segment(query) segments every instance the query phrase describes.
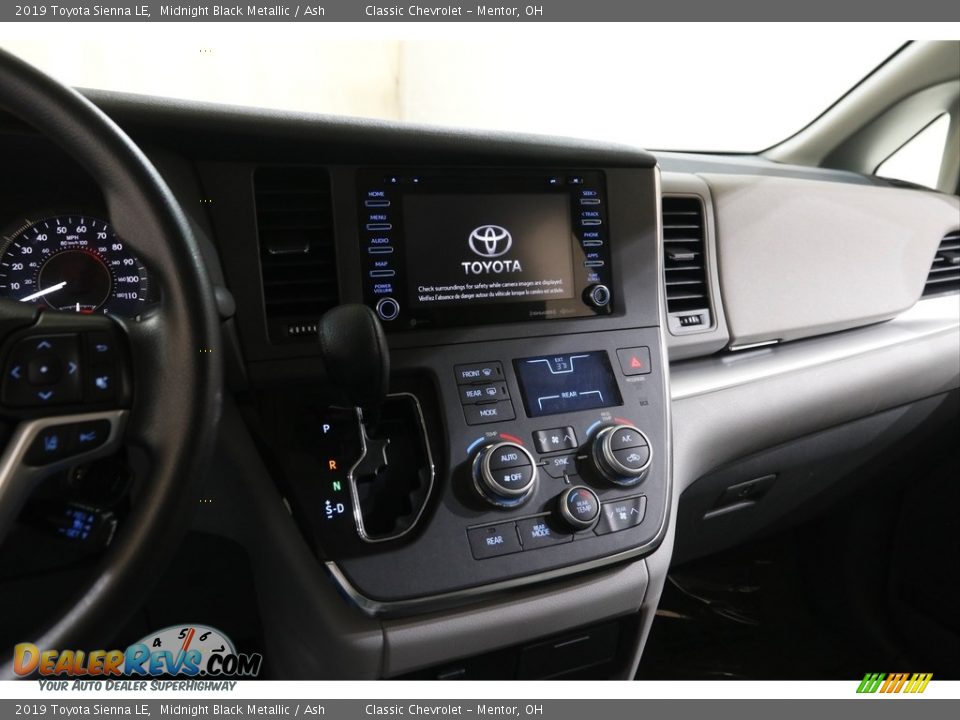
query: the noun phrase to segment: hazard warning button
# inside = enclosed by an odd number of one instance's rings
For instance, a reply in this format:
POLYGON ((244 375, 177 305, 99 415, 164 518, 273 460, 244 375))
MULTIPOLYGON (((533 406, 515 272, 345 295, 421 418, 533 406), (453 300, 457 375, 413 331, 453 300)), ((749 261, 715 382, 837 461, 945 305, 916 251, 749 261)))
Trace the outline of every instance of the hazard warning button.
POLYGON ((651 373, 651 367, 650 352, 648 347, 636 347, 634 348, 618 349, 617 353, 620 365, 623 373, 628 376, 646 374, 651 373))

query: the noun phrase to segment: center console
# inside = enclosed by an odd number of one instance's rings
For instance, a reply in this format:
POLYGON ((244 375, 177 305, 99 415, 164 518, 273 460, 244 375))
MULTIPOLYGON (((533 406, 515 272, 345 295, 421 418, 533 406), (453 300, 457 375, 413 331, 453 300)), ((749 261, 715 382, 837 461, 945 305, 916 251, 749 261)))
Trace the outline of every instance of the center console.
MULTIPOLYGON (((658 170, 650 156, 598 149, 567 153, 540 148, 535 159, 485 153, 499 162, 468 162, 451 146, 448 165, 416 165, 414 148, 397 156, 403 164, 340 165, 251 168, 255 197, 270 221, 293 202, 314 206, 328 197, 331 240, 314 259, 309 241, 261 224, 259 274, 270 263, 295 278, 302 262, 322 268, 335 258, 339 305, 366 306, 382 329, 384 340, 358 346, 334 374, 324 339, 324 316, 285 314, 249 303, 249 293, 236 293, 247 380, 252 391, 251 426, 270 472, 317 561, 354 610, 383 617, 417 616, 522 592, 573 576, 603 576, 656 551, 667 532, 670 501, 670 445, 666 358, 661 329, 662 316, 658 170), (354 400, 369 356, 381 355, 389 365, 389 389, 377 402, 354 400)), ((206 183, 224 192, 243 192, 243 179, 233 166, 207 168, 206 183)), ((257 281, 242 252, 223 255, 232 284, 257 281)), ((213 208, 220 235, 243 236, 239 219, 213 208)), ((288 292, 283 307, 297 308, 297 297, 288 292)), ((288 282, 285 275, 270 275, 270 283, 288 282)))
POLYGON ((345 402, 319 402, 307 392, 277 394, 264 404, 265 438, 273 450, 286 499, 313 549, 350 601, 370 614, 405 614, 467 602, 491 593, 588 571, 645 555, 657 548, 665 533, 670 493, 670 440, 661 316, 657 170, 653 167, 420 168, 380 167, 333 169, 341 293, 377 313, 389 347, 390 393, 374 411, 345 402))

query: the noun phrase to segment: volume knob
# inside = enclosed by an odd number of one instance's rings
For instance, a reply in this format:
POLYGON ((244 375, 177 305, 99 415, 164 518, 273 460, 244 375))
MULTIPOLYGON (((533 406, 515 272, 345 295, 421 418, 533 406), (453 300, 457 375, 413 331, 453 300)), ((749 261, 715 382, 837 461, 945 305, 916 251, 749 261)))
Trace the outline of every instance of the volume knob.
POLYGON ((514 507, 523 503, 532 493, 537 481, 537 467, 532 455, 521 445, 510 442, 498 442, 482 448, 474 458, 472 469, 474 485, 481 497, 497 507, 514 507))
POLYGON ((645 478, 652 459, 652 449, 649 441, 642 431, 632 425, 614 425, 603 428, 596 436, 592 446, 592 460, 598 471, 609 480, 617 485, 628 486, 637 484, 645 478))

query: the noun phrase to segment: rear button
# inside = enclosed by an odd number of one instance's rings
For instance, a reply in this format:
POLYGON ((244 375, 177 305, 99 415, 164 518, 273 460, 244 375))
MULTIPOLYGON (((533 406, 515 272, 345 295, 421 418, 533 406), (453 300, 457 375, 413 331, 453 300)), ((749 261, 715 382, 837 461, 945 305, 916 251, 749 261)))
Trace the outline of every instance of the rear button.
POLYGON ((477 560, 490 558, 518 552, 522 550, 515 523, 509 522, 504 524, 471 529, 467 530, 468 538, 473 556, 477 560))

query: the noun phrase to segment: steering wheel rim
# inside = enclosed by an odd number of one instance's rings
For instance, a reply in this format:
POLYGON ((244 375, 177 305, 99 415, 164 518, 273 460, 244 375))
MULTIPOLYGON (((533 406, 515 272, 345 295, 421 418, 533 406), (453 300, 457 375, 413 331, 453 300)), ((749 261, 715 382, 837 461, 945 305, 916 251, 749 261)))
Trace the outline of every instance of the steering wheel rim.
MULTIPOLYGON (((72 605, 32 638, 23 637, 42 648, 84 647, 87 642, 105 642, 141 604, 164 560, 172 554, 187 525, 195 495, 191 493, 209 460, 222 400, 219 320, 212 287, 196 239, 177 201, 149 160, 121 129, 86 98, 0 48, 0 108, 24 122, 78 161, 102 190, 111 222, 121 237, 137 238, 136 250, 161 290, 157 309, 140 320, 114 320, 127 336, 135 381, 126 426, 126 442, 144 452, 147 470, 138 483, 141 492, 128 516, 94 571, 94 579, 80 593, 72 592, 72 605)), ((0 344, 10 328, 30 321, 22 304, 4 299, 0 303, 0 344)), ((0 669, 1 676, 14 677, 11 663, 0 669)))

